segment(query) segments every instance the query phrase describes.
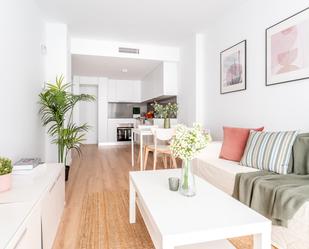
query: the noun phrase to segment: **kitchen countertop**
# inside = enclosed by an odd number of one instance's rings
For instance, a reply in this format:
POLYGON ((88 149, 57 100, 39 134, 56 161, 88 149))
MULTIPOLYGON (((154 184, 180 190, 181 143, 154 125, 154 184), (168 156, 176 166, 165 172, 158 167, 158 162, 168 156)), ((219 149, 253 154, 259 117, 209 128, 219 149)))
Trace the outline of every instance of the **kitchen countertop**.
POLYGON ((129 117, 127 118, 107 118, 110 120, 116 120, 120 119, 120 120, 124 119, 128 119, 137 120, 135 118, 129 117))

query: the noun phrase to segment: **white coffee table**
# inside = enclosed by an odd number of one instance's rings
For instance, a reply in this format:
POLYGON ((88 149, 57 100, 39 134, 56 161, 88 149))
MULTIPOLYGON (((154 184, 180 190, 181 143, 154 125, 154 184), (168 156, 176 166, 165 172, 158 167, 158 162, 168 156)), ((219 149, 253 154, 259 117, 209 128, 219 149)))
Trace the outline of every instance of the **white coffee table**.
POLYGON ((130 172, 130 202, 129 213, 130 223, 136 223, 136 202, 156 249, 188 248, 219 249, 235 248, 225 239, 248 235, 254 235, 254 249, 271 249, 271 222, 267 219, 213 186, 201 178, 196 177, 197 195, 194 197, 185 197, 177 192, 168 191, 168 178, 172 176, 180 177, 180 169, 173 169, 169 170, 165 170, 130 172))

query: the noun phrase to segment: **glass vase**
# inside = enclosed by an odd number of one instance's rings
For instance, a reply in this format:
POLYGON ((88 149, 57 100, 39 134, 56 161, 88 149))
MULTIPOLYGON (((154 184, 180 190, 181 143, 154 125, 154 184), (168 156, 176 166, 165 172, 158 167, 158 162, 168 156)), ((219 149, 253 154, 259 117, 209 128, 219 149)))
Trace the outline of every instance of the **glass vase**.
POLYGON ((170 122, 170 118, 164 118, 164 128, 167 129, 171 128, 170 122))
POLYGON ((195 196, 196 194, 196 189, 194 175, 192 172, 192 166, 191 168, 192 162, 191 160, 183 160, 182 167, 182 173, 181 177, 180 186, 179 190, 182 195, 189 197, 195 196))

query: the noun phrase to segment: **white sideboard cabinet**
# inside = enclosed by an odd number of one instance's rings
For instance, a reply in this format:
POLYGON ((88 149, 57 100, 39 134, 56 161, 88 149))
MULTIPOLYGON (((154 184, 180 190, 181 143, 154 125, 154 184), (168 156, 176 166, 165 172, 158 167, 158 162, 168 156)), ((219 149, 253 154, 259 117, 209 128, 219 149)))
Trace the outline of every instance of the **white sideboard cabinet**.
POLYGON ((39 166, 29 174, 19 175, 12 175, 13 184, 11 190, 0 194, 0 249, 51 249, 61 220, 65 202, 65 172, 63 164, 45 164, 39 166))

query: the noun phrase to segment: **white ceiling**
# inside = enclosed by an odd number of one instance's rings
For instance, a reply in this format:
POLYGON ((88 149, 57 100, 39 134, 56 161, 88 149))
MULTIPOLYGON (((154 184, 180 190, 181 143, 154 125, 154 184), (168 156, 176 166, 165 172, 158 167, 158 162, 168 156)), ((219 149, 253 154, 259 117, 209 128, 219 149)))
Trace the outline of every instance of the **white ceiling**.
POLYGON ((146 75, 157 67, 162 62, 158 61, 147 60, 139 59, 119 58, 115 57, 91 56, 87 55, 72 55, 72 75, 87 76, 101 77, 105 77, 113 79, 138 80, 143 79, 146 75), (129 71, 125 73, 121 71, 126 68, 129 71))
POLYGON ((188 36, 195 33, 204 31, 207 27, 220 18, 225 13, 232 10, 245 0, 35 0, 49 21, 63 22, 68 24, 71 35, 78 38, 89 38, 143 43, 161 45, 178 45, 188 36))

